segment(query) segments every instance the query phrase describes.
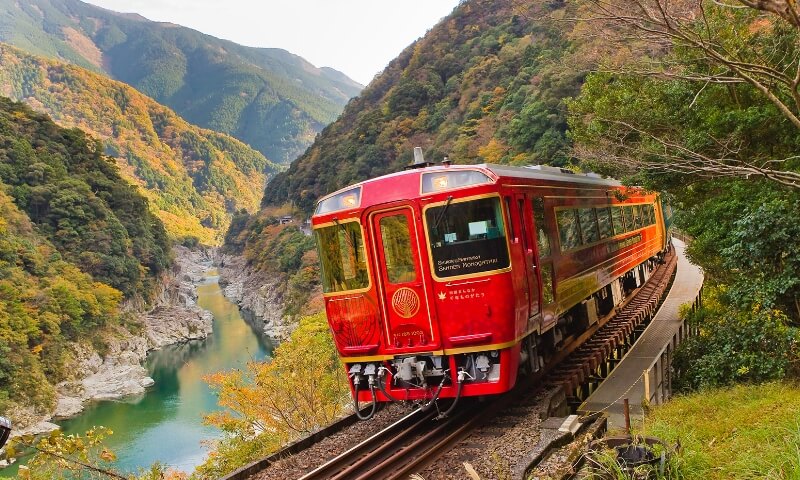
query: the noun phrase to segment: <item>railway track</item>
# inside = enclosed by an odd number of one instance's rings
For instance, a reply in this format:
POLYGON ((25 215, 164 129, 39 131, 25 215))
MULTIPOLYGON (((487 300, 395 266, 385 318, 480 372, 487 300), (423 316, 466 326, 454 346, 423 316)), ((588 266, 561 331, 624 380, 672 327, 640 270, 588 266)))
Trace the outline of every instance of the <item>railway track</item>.
MULTIPOLYGON (((419 472, 436 462, 452 448, 472 435, 499 415, 509 416, 514 407, 548 389, 563 388, 568 406, 576 406, 605 378, 633 344, 657 309, 667 290, 676 264, 676 257, 673 252, 653 273, 648 282, 611 314, 600 320, 579 337, 574 339, 539 371, 520 380, 516 388, 506 394, 484 401, 464 398, 454 414, 444 419, 437 419, 438 413, 435 409, 427 412, 417 409, 389 426, 302 476, 300 480, 338 479, 407 479, 411 473, 419 472)), ((460 455, 452 465, 453 471, 462 469, 460 455)), ((482 444, 481 440, 470 438, 470 444, 482 444)))

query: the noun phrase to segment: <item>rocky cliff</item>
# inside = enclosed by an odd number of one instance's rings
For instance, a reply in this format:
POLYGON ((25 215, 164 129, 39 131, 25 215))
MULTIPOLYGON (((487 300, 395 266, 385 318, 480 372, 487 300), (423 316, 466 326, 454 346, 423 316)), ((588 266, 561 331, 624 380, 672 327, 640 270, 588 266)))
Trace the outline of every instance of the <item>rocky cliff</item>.
POLYGON ((288 318, 284 316, 284 297, 286 286, 286 280, 282 274, 269 274, 252 268, 242 256, 217 252, 215 256, 215 262, 220 275, 220 284, 226 297, 239 305, 244 310, 249 313, 246 317, 256 323, 263 331, 268 336, 279 339, 286 338, 293 329, 294 323, 288 318))
POLYGON ((164 282, 153 309, 144 316, 149 349, 158 349, 166 345, 194 339, 206 338, 211 332, 213 319, 210 312, 203 310, 196 304, 197 298, 196 285, 202 281, 207 271, 212 265, 213 250, 191 250, 185 247, 179 246, 173 249, 176 259, 174 267, 164 282))

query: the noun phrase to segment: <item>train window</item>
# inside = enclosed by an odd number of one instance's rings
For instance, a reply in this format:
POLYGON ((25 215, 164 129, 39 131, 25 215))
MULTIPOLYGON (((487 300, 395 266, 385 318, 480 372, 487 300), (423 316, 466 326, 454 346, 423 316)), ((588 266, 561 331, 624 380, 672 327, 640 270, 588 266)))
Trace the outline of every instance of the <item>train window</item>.
POLYGON ((540 258, 549 257, 551 253, 549 238, 547 234, 544 216, 545 212, 543 197, 534 197, 532 203, 535 223, 535 227, 537 231, 537 239, 540 258))
POLYGON ((654 206, 653 204, 649 204, 648 203, 647 208, 649 223, 651 225, 656 223, 655 216, 654 206))
POLYGON ((611 207, 603 207, 601 208, 597 208, 596 211, 597 218, 600 230, 600 238, 605 239, 610 237, 614 235, 611 214, 611 207))
POLYGON ((578 247, 582 241, 578 224, 577 210, 571 209, 557 210, 557 220, 559 232, 561 248, 562 251, 569 250, 578 247))
POLYGON ((506 239, 506 233, 500 199, 495 197, 459 202, 449 202, 439 206, 427 208, 425 214, 434 271, 439 278, 486 272, 510 267, 509 255, 506 239))
POLYGON ((625 224, 624 220, 623 207, 619 206, 611 206, 613 226, 615 235, 619 235, 625 233, 625 224))
POLYGON ((640 205, 634 205, 633 210, 635 219, 634 224, 634 229, 638 229, 644 227, 644 222, 643 213, 640 205))
POLYGON ((624 209, 624 213, 626 229, 627 232, 634 230, 636 228, 635 225, 634 216, 632 207, 628 205, 623 207, 624 209))
POLYGON ((597 242, 600 238, 598 226, 594 208, 582 208, 578 210, 583 244, 591 244, 597 242))
POLYGON ((381 242, 383 246, 387 277, 390 283, 395 284, 411 282, 417 280, 417 273, 409 233, 408 219, 404 213, 380 218, 380 226, 381 242))
POLYGON ((319 252, 323 283, 323 292, 328 293, 360 289, 368 287, 369 283, 363 237, 360 224, 356 222, 347 222, 316 229, 315 234, 319 252))
POLYGON ((513 239, 519 239, 520 236, 518 226, 516 222, 514 222, 512 211, 511 198, 507 196, 504 199, 506 206, 506 210, 508 215, 508 219, 509 225, 511 232, 510 232, 513 239))
POLYGON ((549 305, 554 302, 553 279, 552 264, 548 263, 541 266, 542 285, 542 297, 543 305, 549 305))
POLYGON ((526 251, 530 248, 528 245, 528 234, 527 230, 524 216, 525 212, 524 207, 524 203, 525 203, 523 199, 517 199, 519 219, 522 233, 522 241, 523 247, 526 251))

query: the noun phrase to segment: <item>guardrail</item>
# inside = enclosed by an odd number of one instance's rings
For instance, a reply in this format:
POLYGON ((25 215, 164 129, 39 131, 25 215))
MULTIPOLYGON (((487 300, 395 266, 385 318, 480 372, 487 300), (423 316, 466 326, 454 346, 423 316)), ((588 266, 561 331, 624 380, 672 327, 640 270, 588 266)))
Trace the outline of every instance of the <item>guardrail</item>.
POLYGON ((678 330, 673 336, 670 342, 666 344, 651 365, 643 371, 644 391, 644 398, 651 405, 656 405, 666 402, 672 395, 672 381, 674 372, 671 366, 674 351, 683 340, 698 333, 699 328, 688 324, 687 319, 702 306, 702 288, 692 304, 689 315, 685 315, 678 330))
POLYGON ((682 241, 686 244, 688 245, 689 244, 693 241, 693 237, 690 236, 681 231, 676 228, 673 227, 671 230, 671 235, 676 238, 682 241))

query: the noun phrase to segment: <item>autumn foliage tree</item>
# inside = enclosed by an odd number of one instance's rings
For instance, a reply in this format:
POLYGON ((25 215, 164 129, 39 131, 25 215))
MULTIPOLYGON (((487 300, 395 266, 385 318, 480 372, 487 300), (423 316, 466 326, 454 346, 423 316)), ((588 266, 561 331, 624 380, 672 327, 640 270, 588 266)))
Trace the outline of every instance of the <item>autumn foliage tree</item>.
POLYGON ((237 370, 209 375, 206 380, 217 393, 219 405, 226 408, 205 418, 207 422, 220 428, 226 433, 207 462, 198 469, 198 476, 213 478, 232 470, 252 459, 265 455, 288 441, 313 432, 329 424, 344 413, 350 402, 345 372, 339 360, 323 314, 303 318, 289 339, 276 348, 273 359, 265 362, 250 362, 245 371, 237 370))

